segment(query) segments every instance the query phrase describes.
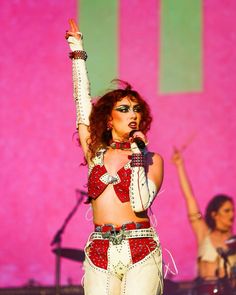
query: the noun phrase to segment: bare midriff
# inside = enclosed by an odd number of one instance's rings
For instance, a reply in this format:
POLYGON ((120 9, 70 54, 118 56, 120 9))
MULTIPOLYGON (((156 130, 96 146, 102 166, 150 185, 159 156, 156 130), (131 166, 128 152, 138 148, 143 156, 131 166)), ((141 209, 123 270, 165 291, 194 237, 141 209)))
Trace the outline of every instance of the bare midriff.
POLYGON ((95 200, 92 200, 93 218, 94 224, 100 224, 98 225, 109 224, 113 224, 116 226, 120 226, 125 223, 130 222, 135 222, 148 221, 149 219, 146 211, 140 213, 136 213, 133 211, 129 202, 122 203, 118 198, 116 194, 112 185, 108 185, 104 192, 95 200))
POLYGON ((215 262, 203 261, 199 260, 198 263, 198 271, 199 277, 200 277, 206 280, 212 280, 216 279, 220 277, 224 277, 225 273, 224 272, 224 268, 222 267, 218 269, 218 263, 216 260, 215 262))

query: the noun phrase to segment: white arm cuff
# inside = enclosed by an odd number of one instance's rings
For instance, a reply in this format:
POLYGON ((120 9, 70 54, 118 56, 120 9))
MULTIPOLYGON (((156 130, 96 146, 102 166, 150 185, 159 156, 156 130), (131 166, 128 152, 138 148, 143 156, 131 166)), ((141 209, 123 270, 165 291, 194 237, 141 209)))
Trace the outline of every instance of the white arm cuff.
POLYGON ((88 79, 86 65, 84 60, 80 59, 73 59, 72 62, 73 84, 73 94, 76 106, 76 128, 77 126, 77 129, 79 124, 83 124, 89 126, 89 118, 91 111, 92 107, 90 93, 90 84, 88 79))
MULTIPOLYGON (((86 64, 84 60, 80 59, 72 59, 72 64, 73 86, 73 96, 75 101, 76 107, 76 128, 79 124, 83 124, 89 126, 89 118, 92 108, 90 92, 90 85, 87 73, 86 64)), ((83 50, 82 37, 79 40, 74 37, 70 36, 67 40, 70 48, 72 51, 79 50, 83 50)))
POLYGON ((132 167, 131 170, 131 174, 130 195, 130 199, 132 210, 135 212, 140 212, 144 211, 148 209, 152 203, 157 193, 157 188, 155 184, 151 180, 147 178, 144 167, 132 167))
POLYGON ((82 39, 81 37, 79 40, 76 38, 72 36, 69 36, 67 40, 68 43, 71 50, 72 51, 80 50, 84 50, 83 48, 83 44, 82 39))
MULTIPOLYGON (((130 199, 132 210, 135 212, 140 212, 144 211, 148 209, 152 203, 157 193, 157 188, 153 181, 147 178, 146 172, 144 167, 131 167, 131 173, 130 194, 130 199)), ((133 153, 142 153, 134 142, 131 145, 131 149, 133 153)))

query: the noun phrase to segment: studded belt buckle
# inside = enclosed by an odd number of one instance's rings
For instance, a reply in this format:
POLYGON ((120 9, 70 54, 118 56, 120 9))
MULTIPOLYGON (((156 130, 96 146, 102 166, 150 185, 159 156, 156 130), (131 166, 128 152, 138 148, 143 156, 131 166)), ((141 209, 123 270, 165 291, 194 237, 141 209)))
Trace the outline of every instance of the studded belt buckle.
POLYGON ((113 244, 114 245, 118 245, 122 243, 122 241, 124 238, 125 237, 124 232, 123 230, 120 230, 119 233, 115 233, 115 232, 110 235, 109 239, 113 244))
POLYGON ((122 243, 122 241, 125 237, 125 231, 124 229, 120 229, 117 233, 114 226, 112 225, 111 224, 112 229, 106 232, 102 232, 101 235, 102 233, 102 238, 109 239, 109 241, 111 241, 113 245, 118 245, 122 243))

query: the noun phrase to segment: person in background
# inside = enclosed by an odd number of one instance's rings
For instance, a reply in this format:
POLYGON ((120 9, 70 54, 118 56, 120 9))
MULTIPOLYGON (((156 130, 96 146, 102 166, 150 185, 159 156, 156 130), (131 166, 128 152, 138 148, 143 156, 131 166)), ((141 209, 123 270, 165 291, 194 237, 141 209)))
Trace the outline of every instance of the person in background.
POLYGON ((176 168, 179 182, 186 204, 188 219, 196 239, 198 248, 197 264, 199 284, 206 284, 212 282, 218 282, 219 278, 230 278, 230 273, 236 262, 235 250, 229 250, 230 239, 232 236, 232 230, 235 216, 233 199, 229 196, 224 194, 219 194, 213 197, 208 203, 206 209, 205 215, 204 217, 200 211, 198 203, 192 188, 190 180, 187 174, 183 157, 180 151, 175 148, 171 159, 176 168))
POLYGON ((163 161, 161 155, 147 151, 146 133, 150 129, 151 119, 149 106, 136 90, 127 83, 119 83, 124 85, 109 91, 99 98, 96 103, 92 104, 90 94, 90 84, 87 76, 86 61, 87 55, 83 48, 82 41, 82 35, 73 19, 69 20, 70 27, 65 36, 69 44, 71 51, 69 55, 72 60, 74 97, 76 106, 77 121, 76 125, 82 150, 88 166, 88 196, 91 203, 93 214, 94 230, 89 237, 85 250, 85 263, 84 289, 86 295, 118 295, 122 294, 131 295, 151 295, 162 294, 163 287, 161 246, 157 234, 151 226, 147 212, 161 186, 163 177, 163 161))

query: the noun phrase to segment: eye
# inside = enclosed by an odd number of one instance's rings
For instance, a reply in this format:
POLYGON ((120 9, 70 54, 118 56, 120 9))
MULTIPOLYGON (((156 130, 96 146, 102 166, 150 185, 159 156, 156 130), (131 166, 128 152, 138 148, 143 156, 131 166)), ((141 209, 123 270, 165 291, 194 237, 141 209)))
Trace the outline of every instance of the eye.
POLYGON ((133 111, 138 113, 142 112, 142 109, 140 105, 136 105, 133 107, 133 111))
POLYGON ((115 110, 116 110, 123 113, 129 112, 129 106, 127 106, 121 105, 123 106, 116 107, 115 110))

